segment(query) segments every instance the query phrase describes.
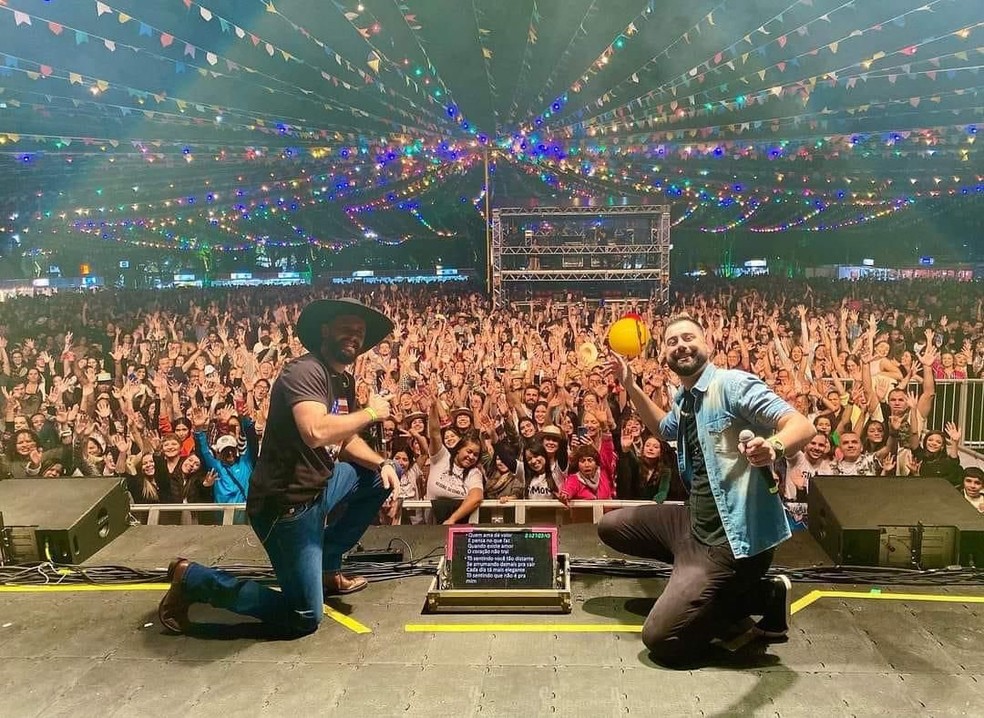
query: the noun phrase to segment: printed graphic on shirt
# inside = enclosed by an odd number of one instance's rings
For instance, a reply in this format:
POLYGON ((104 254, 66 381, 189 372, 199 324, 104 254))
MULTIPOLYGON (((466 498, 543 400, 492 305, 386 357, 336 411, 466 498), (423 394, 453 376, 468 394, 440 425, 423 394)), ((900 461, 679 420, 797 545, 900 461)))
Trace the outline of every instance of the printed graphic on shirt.
POLYGON ((541 475, 530 480, 527 487, 527 494, 529 499, 553 499, 553 493, 551 483, 547 479, 545 475, 541 475))
POLYGON ((435 488, 449 497, 462 498, 466 497, 466 493, 464 482, 464 477, 455 473, 453 468, 441 474, 434 482, 435 488))

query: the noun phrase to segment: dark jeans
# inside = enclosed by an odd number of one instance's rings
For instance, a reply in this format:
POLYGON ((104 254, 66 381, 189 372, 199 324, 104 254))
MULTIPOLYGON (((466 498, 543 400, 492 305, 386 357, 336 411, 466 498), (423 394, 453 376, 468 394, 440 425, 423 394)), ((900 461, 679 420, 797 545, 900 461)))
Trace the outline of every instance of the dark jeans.
POLYGON ((642 640, 656 659, 668 663, 690 660, 699 656, 713 639, 725 635, 728 630, 757 611, 764 601, 763 577, 769 568, 774 553, 772 549, 748 558, 735 559, 729 545, 707 546, 697 541, 692 534, 689 513, 686 506, 655 504, 616 510, 605 515, 598 527, 600 540, 621 553, 644 558, 655 559, 673 565, 670 579, 647 617, 643 627, 642 640))
POLYGON ((354 547, 390 493, 383 489, 378 472, 344 463, 336 463, 333 475, 320 495, 312 503, 280 512, 264 510, 252 518, 252 526, 269 557, 281 591, 254 581, 243 580, 219 570, 192 563, 185 574, 184 591, 188 599, 257 618, 283 632, 285 636, 305 635, 316 630, 323 616, 323 592, 322 573, 340 570, 343 553, 354 547))

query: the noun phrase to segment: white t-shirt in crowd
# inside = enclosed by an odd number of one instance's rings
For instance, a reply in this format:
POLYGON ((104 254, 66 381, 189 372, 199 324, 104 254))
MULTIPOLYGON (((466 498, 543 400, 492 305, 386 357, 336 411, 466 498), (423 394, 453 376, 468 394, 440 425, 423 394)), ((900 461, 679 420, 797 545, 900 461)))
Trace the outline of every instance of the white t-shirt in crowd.
POLYGON ((538 477, 531 477, 523 461, 517 461, 517 475, 521 477, 526 488, 526 499, 549 500, 556 498, 554 494, 562 489, 566 476, 556 463, 547 473, 538 477))
POLYGON ((861 454, 859 458, 852 462, 844 459, 836 460, 831 463, 831 475, 856 476, 878 476, 880 472, 879 462, 873 454, 865 452, 861 454))
POLYGON ((804 453, 801 451, 786 459, 786 469, 785 482, 782 488, 783 496, 790 501, 796 499, 798 488, 804 492, 808 492, 810 480, 817 475, 828 475, 832 473, 832 468, 830 462, 822 459, 816 466, 810 463, 804 453))
POLYGON ((477 467, 466 470, 452 464, 450 455, 446 448, 442 446, 431 458, 431 465, 427 480, 426 499, 448 498, 453 499, 463 499, 471 489, 477 488, 484 491, 484 482, 481 470, 477 467))
POLYGON ((418 465, 412 464, 408 470, 404 472, 400 478, 400 498, 406 500, 415 500, 419 498, 418 493, 418 484, 419 478, 422 472, 418 465))
POLYGON ((552 479, 545 473, 539 476, 530 478, 527 482, 526 489, 527 498, 534 500, 547 500, 554 499, 554 493, 556 489, 553 485, 552 479))

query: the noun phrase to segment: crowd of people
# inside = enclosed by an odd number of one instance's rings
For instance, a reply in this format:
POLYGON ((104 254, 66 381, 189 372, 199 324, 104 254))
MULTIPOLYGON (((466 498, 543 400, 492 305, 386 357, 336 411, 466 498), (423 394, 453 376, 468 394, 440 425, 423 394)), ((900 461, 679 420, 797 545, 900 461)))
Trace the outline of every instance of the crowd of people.
MULTIPOLYGON (((630 367, 642 391, 665 410, 681 381, 667 366, 660 343, 667 314, 687 313, 705 329, 715 365, 754 373, 815 424, 818 433, 804 450, 777 462, 773 472, 793 521, 803 521, 810 478, 816 474, 937 476, 946 478, 984 513, 980 469, 960 465, 962 428, 951 421, 929 428, 938 384, 984 377, 984 292, 978 284, 888 283, 772 280, 704 281, 675 287, 670 308, 643 301, 591 303, 570 295, 514 302, 490 311, 487 298, 472 288, 421 288, 392 285, 346 291, 394 320, 393 334, 354 363, 356 402, 364 407, 374 395, 388 401, 391 415, 366 434, 375 449, 401 466, 402 499, 431 499, 430 514, 387 512, 380 521, 465 521, 481 501, 610 499, 679 500, 686 498, 673 446, 645 430, 610 368, 606 336, 608 326, 626 312, 638 312, 655 337, 630 367)), ((263 444, 273 383, 285 365, 305 353, 295 329, 301 309, 315 296, 337 295, 337 291, 306 287, 72 293, 10 299, 0 306, 0 404, 4 413, 6 449, 0 459, 0 477, 125 476, 135 503, 245 503, 252 469, 263 444)))

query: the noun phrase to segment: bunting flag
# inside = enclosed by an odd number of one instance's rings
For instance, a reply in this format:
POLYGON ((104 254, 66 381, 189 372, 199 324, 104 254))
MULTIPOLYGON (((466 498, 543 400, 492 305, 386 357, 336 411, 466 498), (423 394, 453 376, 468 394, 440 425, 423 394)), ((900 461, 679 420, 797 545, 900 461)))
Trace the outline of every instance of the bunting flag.
POLYGON ((86 165, 87 182, 65 188, 66 200, 49 191, 24 203, 52 226, 34 236, 54 236, 68 224, 52 220, 74 203, 71 235, 161 248, 338 247, 357 241, 401 242, 410 237, 475 236, 485 225, 483 197, 502 199, 495 186, 483 186, 486 157, 491 177, 539 202, 599 204, 676 202, 675 227, 710 234, 832 231, 874 221, 901 222, 913 200, 977 195, 980 182, 977 130, 984 122, 981 82, 984 21, 969 3, 933 0, 858 7, 856 0, 819 6, 811 0, 792 0, 769 11, 748 8, 738 24, 728 0, 717 0, 668 24, 663 6, 651 0, 625 11, 598 0, 583 3, 575 17, 567 5, 520 4, 530 15, 483 0, 447 12, 447 5, 399 0, 384 12, 378 3, 332 0, 315 23, 270 0, 255 8, 183 0, 149 11, 142 3, 82 2, 81 16, 65 3, 0 4, 0 29, 13 40, 0 49, 0 92, 12 127, 36 132, 0 132, 1 157, 17 158, 15 193, 62 162, 86 165), (337 229, 339 237, 319 235, 307 225, 337 229), (442 44, 454 32, 455 53, 442 44), (476 86, 478 62, 486 75, 476 86))

